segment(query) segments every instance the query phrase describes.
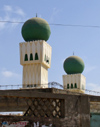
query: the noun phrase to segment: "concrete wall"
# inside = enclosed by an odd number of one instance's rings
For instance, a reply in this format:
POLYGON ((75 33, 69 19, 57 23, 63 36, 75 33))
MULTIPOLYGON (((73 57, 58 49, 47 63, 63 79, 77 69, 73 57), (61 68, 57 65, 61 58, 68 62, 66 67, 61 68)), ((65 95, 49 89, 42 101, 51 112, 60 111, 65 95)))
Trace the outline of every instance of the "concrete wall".
POLYGON ((75 91, 78 92, 79 91, 84 93, 86 91, 84 91, 86 84, 86 78, 81 74, 69 74, 67 75, 63 75, 63 83, 64 89, 67 89, 71 91, 75 91), (69 88, 67 88, 67 86, 69 83, 69 88), (73 88, 71 88, 71 83, 73 86, 73 88), (77 86, 77 88, 75 88, 75 83, 77 86))
POLYGON ((51 64, 51 53, 52 49, 50 45, 46 42, 43 40, 40 40, 36 41, 26 42, 20 43, 20 63, 23 67, 23 88, 27 88, 27 85, 29 85, 33 87, 39 88, 43 87, 41 88, 48 88, 48 68, 50 68, 51 64), (38 58, 36 60, 35 58, 38 54, 38 58), (42 85, 43 83, 44 85, 44 86, 42 85))
MULTIPOLYGON (((49 103, 49 107, 48 104, 43 106, 48 106, 45 108, 49 109, 47 111, 51 110, 50 107, 53 108, 51 107, 49 102, 53 102, 55 99, 55 103, 58 99, 60 103, 58 105, 60 104, 60 110, 61 114, 58 119, 57 114, 52 117, 53 116, 48 117, 44 117, 38 118, 40 117, 36 117, 30 116, 32 117, 27 116, 22 117, 18 117, 15 119, 23 119, 25 120, 30 119, 32 118, 33 122, 40 121, 38 122, 42 123, 42 124, 47 122, 48 124, 52 123, 53 124, 57 127, 90 127, 90 101, 88 96, 82 95, 76 95, 60 94, 63 93, 65 91, 61 90, 62 91, 58 90, 59 93, 59 91, 62 93, 59 94, 55 93, 53 93, 53 89, 42 89, 36 90, 38 89, 35 89, 31 90, 16 90, 16 92, 12 90, 13 91, 1 91, 0 94, 0 111, 25 111, 27 110, 29 106, 34 106, 32 102, 35 98, 36 102, 38 99, 38 102, 36 103, 40 103, 39 100, 39 98, 41 102, 43 98, 48 100, 47 103, 49 103), (49 101, 50 100, 52 101, 49 101)), ((54 110, 58 109, 57 108, 57 105, 55 108, 53 105, 54 110)), ((6 117, 10 120, 14 118, 10 118, 6 117)), ((37 105, 36 110, 38 110, 38 105, 37 105)), ((3 118, 4 117, 0 117, 1 121, 3 118)))
POLYGON ((100 102, 90 102, 90 112, 93 113, 100 113, 100 102))

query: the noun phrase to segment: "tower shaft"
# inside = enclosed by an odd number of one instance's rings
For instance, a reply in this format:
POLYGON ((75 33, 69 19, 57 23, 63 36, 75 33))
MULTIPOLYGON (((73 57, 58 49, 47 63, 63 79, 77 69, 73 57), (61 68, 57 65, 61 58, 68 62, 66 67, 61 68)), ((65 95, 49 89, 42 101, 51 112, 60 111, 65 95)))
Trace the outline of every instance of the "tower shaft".
POLYGON ((36 41, 26 42, 20 43, 20 63, 23 67, 23 87, 25 88, 32 87, 36 87, 34 88, 38 87, 47 88, 48 86, 48 68, 50 68, 51 62, 51 50, 52 50, 50 45, 46 42, 42 40, 38 40, 40 41, 36 41))
POLYGON ((34 87, 40 87, 45 88, 46 87, 47 89, 48 85, 48 68, 46 67, 42 64, 30 64, 28 65, 24 65, 23 68, 23 85, 24 89, 26 87, 31 87, 29 88, 34 87))
POLYGON ((84 93, 85 91, 86 82, 86 78, 81 74, 70 74, 66 75, 63 75, 63 83, 64 89, 66 89, 73 92, 79 92, 84 93))

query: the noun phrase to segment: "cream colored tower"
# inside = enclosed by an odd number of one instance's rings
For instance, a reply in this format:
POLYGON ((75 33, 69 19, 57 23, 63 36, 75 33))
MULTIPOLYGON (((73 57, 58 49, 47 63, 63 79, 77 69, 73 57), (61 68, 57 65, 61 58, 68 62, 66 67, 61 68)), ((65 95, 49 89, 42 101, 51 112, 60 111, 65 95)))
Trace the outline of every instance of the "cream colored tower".
POLYGON ((24 88, 29 87, 38 87, 47 88, 48 86, 48 68, 50 68, 51 62, 51 50, 52 50, 50 45, 45 41, 41 40, 37 41, 26 42, 20 43, 20 63, 23 67, 23 86, 24 88))
POLYGON ((63 75, 63 83, 64 89, 71 90, 69 91, 76 92, 80 92, 84 93, 85 92, 86 82, 86 78, 81 74, 69 74, 67 75, 63 75))
POLYGON ((85 93, 86 82, 86 78, 81 74, 83 72, 84 68, 84 63, 82 59, 80 57, 76 56, 71 56, 67 58, 64 62, 64 69, 67 74, 68 75, 63 75, 63 85, 64 89, 66 89, 73 92, 85 93))
POLYGON ((49 24, 44 19, 36 17, 30 19, 25 22, 22 28, 22 35, 25 41, 25 42, 20 43, 20 63, 23 67, 23 88, 47 88, 48 86, 48 68, 50 68, 51 62, 51 51, 52 49, 50 45, 46 42, 49 38, 51 32, 50 29, 49 24))

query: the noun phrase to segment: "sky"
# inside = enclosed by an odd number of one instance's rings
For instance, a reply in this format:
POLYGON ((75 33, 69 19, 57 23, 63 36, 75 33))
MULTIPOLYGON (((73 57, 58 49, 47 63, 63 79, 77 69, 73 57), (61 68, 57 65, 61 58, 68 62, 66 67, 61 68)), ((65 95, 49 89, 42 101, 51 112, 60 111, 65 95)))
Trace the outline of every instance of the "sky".
MULTIPOLYGON (((67 74, 64 71, 63 67, 63 63, 66 58, 74 54, 82 58, 85 64, 85 68, 83 73, 82 73, 86 78, 86 89, 100 92, 100 5, 100 0, 56 0, 52 1, 42 0, 1 0, 0 3, 0 21, 24 22, 30 18, 35 17, 37 12, 38 17, 40 17, 44 19, 50 24, 63 24, 63 26, 59 25, 50 25, 51 32, 51 36, 47 42, 52 48, 52 52, 51 67, 48 71, 48 78, 49 82, 55 81, 61 84, 63 84, 62 74, 63 75, 67 74), (99 27, 81 27, 83 26, 99 26, 99 27), (73 26, 65 26, 67 25, 71 25, 73 26), (76 26, 78 25, 82 25, 80 26, 76 26)), ((20 60, 19 43, 24 41, 21 34, 21 30, 23 23, 14 23, 0 22, 0 85, 13 85, 22 84, 22 67, 20 64, 20 60)))

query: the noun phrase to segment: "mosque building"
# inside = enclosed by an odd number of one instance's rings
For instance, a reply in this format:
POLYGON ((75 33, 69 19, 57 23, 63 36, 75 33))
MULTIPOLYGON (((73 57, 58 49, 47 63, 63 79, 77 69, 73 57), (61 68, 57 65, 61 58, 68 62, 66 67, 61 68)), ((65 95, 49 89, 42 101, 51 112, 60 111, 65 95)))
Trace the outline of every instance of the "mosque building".
MULTIPOLYGON (((25 22, 22 27, 22 35, 25 41, 25 42, 20 43, 20 63, 23 67, 23 88, 48 88, 48 68, 50 68, 51 64, 51 55, 52 49, 50 45, 46 42, 49 38, 51 33, 49 24, 43 19, 36 16, 36 17, 30 19, 25 22)), ((74 92, 80 92, 84 93, 84 92, 86 81, 85 77, 81 74, 83 72, 84 68, 84 63, 82 59, 79 57, 74 55, 69 57, 64 61, 64 69, 67 74, 68 75, 63 75, 63 85, 64 89, 74 92)))
POLYGON ((20 43, 20 63, 23 67, 23 88, 48 88, 48 68, 50 68, 51 62, 51 53, 52 49, 50 45, 46 42, 48 40, 51 33, 49 25, 44 19, 36 17, 35 17, 26 21, 22 27, 22 35, 25 41, 25 42, 20 43))
POLYGON ((84 63, 82 59, 80 57, 76 56, 72 55, 74 56, 71 56, 66 59, 65 60, 63 65, 64 69, 67 74, 68 75, 63 75, 63 83, 64 89, 71 90, 69 91, 75 92, 79 92, 84 93, 85 91, 84 92, 86 84, 86 79, 81 73, 83 72, 84 68, 84 63))
POLYGON ((94 96, 86 94, 85 95, 86 79, 82 73, 84 70, 85 65, 83 61, 80 57, 73 55, 66 58, 63 64, 63 67, 66 74, 62 76, 63 80, 63 91, 62 89, 50 88, 48 90, 48 68, 50 68, 51 64, 51 58, 52 50, 51 46, 47 43, 48 38, 49 39, 51 32, 49 25, 44 19, 37 17, 35 17, 28 20, 23 24, 21 32, 22 32, 22 36, 25 42, 22 42, 18 45, 20 45, 20 63, 23 67, 23 76, 22 85, 23 83, 22 89, 18 90, 4 90, 0 92, 0 110, 1 112, 10 111, 24 112, 23 116, 9 116, 11 117, 5 116, 0 116, 0 121, 7 120, 14 123, 19 120, 22 121, 27 121, 29 120, 33 127, 33 123, 40 123, 39 124, 44 126, 46 123, 46 127, 50 125, 52 127, 90 127, 90 123, 91 123, 91 127, 100 127, 100 96, 94 96), (97 126, 94 126, 96 122, 97 126))

